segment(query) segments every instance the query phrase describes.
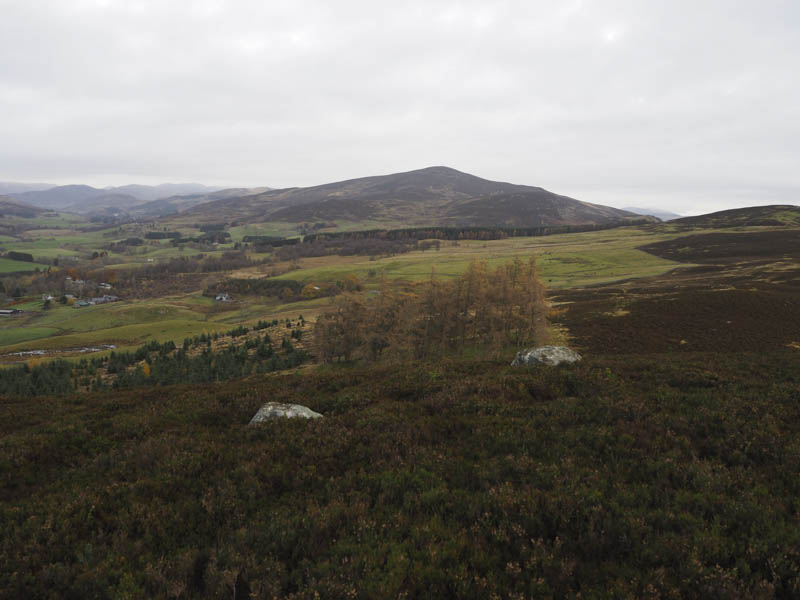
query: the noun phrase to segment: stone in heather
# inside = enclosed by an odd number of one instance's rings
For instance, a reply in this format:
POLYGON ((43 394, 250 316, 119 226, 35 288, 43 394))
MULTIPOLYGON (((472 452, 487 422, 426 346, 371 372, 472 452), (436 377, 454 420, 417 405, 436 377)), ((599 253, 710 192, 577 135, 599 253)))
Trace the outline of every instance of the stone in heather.
POLYGON ((518 352, 511 364, 513 366, 536 365, 557 366, 563 364, 573 364, 583 359, 578 353, 564 346, 543 346, 537 348, 529 349, 518 352))
POLYGON ((251 425, 275 418, 295 418, 299 417, 308 419, 313 418, 319 418, 324 416, 302 405, 274 402, 268 402, 258 410, 250 422, 251 425))

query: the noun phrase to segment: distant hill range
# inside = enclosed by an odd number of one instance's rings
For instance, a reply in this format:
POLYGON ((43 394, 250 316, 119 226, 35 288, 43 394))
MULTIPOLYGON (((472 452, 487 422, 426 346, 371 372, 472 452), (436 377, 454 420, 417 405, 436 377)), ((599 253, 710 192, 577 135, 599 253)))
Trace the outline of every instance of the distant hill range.
MULTIPOLYGON (((33 206, 83 214, 121 212, 126 214, 139 205, 178 195, 194 194, 205 195, 213 193, 219 189, 193 183, 185 184, 168 184, 154 186, 132 185, 100 189, 85 185, 73 185, 57 186, 42 190, 24 191, 8 194, 16 200, 33 206)), ((197 202, 207 201, 204 197, 197 202)))
POLYGON ((56 184, 36 183, 2 182, 0 182, 0 196, 6 196, 31 191, 37 191, 44 190, 56 187, 56 184))
POLYGON ((26 218, 34 218, 46 212, 46 209, 43 209, 21 203, 8 196, 0 195, 0 218, 7 216, 26 218))
POLYGON ((178 195, 157 199, 134 207, 129 213, 138 218, 155 218, 178 214, 198 205, 233 197, 239 197, 262 193, 272 189, 267 187, 259 187, 257 188, 234 188, 224 189, 208 193, 202 193, 178 195))
POLYGON ((675 224, 698 227, 719 228, 750 226, 800 226, 800 207, 792 205, 768 205, 726 210, 702 215, 681 218, 671 221, 675 224))
POLYGON ((550 192, 541 188, 487 180, 442 165, 408 172, 355 179, 311 187, 278 189, 247 196, 235 196, 196 206, 186 211, 180 218, 198 223, 241 222, 247 223, 270 222, 341 224, 358 223, 369 227, 458 226, 493 226, 516 227, 605 224, 642 217, 631 212, 584 202, 550 192))
POLYGON ((624 207, 623 210, 640 215, 653 216, 663 221, 668 221, 680 218, 682 216, 676 213, 660 209, 633 207, 624 207))

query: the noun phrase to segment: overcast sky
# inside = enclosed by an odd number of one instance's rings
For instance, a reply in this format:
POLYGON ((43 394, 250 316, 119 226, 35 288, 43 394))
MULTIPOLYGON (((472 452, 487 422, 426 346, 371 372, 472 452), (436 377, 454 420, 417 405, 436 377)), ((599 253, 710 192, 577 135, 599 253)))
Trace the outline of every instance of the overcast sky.
POLYGON ((108 185, 195 181, 208 184, 296 186, 443 164, 487 178, 541 186, 580 199, 619 206, 659 207, 687 214, 749 204, 800 203, 800 2, 793 0, 605 0, 501 1, 251 0, 0 0, 0 180, 108 185))

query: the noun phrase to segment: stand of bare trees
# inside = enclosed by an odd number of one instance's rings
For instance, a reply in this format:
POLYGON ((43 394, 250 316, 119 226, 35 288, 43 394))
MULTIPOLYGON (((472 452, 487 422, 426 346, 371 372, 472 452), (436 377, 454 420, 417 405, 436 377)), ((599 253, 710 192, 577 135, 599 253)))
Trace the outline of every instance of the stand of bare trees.
POLYGON ((541 341, 546 325, 545 288, 538 279, 535 261, 532 256, 527 262, 518 259, 491 270, 484 261, 473 261, 464 274, 452 280, 442 280, 432 275, 429 281, 399 290, 384 281, 381 291, 375 298, 367 300, 356 296, 346 296, 339 301, 334 310, 320 316, 315 327, 315 353, 322 362, 356 358, 375 360, 383 356, 414 359, 424 359, 478 347, 494 352, 513 346, 519 347, 541 341))

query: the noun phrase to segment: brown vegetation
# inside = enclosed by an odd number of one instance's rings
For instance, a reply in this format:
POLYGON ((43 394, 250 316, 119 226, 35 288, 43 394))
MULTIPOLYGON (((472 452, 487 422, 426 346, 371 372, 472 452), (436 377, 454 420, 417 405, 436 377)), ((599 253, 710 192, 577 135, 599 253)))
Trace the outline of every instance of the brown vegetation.
POLYGON ((640 249, 667 259, 703 264, 697 267, 683 268, 661 276, 581 289, 565 290, 558 293, 557 299, 568 311, 559 320, 568 326, 575 345, 592 353, 711 352, 760 352, 778 350, 800 340, 800 235, 795 229, 740 233, 714 233, 693 235, 642 246, 640 249))
POLYGON ((663 258, 683 262, 710 264, 718 264, 745 261, 749 262, 765 260, 771 262, 782 259, 800 260, 800 231, 796 230, 773 230, 737 233, 709 233, 692 235, 641 246, 639 249, 663 258))
POLYGON ((365 358, 373 360, 385 354, 406 358, 430 358, 480 344, 495 350, 512 345, 519 346, 532 343, 542 337, 546 313, 543 287, 537 276, 535 262, 532 257, 526 264, 519 259, 490 271, 485 262, 474 261, 463 275, 451 281, 441 281, 432 275, 430 281, 397 291, 385 282, 376 298, 367 302, 351 295, 343 299, 333 311, 319 316, 315 330, 316 356, 325 363, 338 359, 365 358))

